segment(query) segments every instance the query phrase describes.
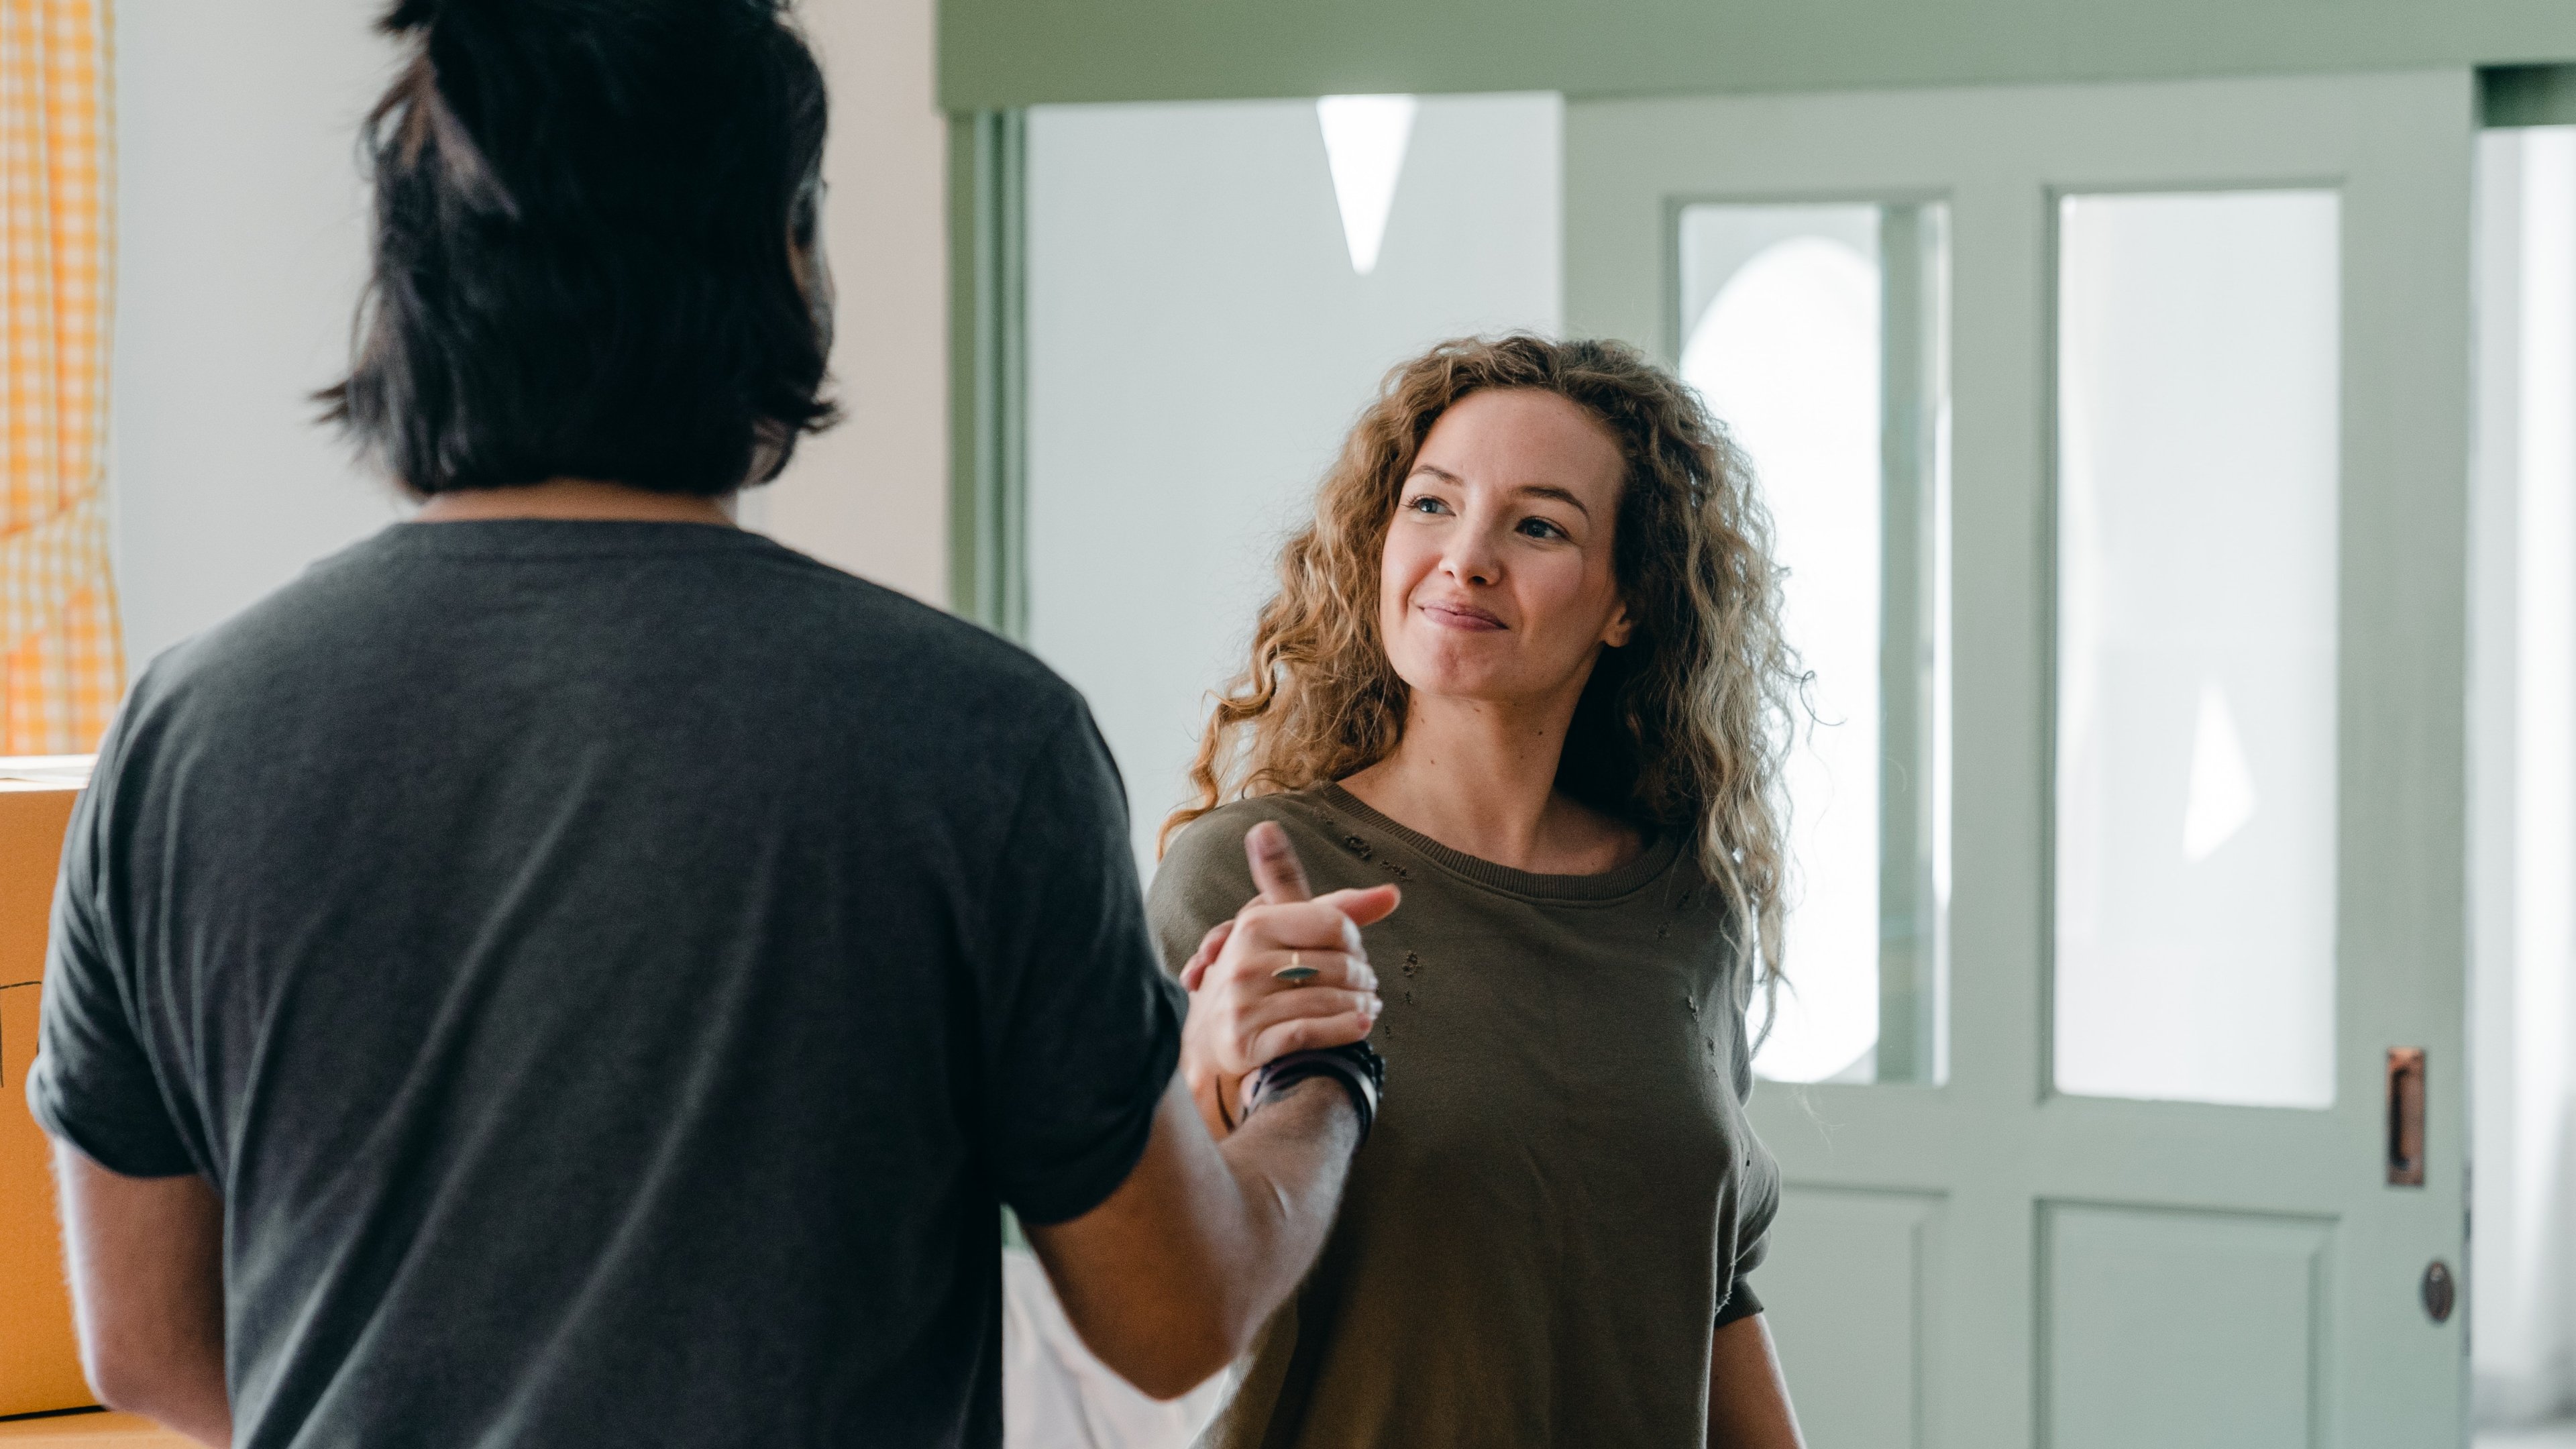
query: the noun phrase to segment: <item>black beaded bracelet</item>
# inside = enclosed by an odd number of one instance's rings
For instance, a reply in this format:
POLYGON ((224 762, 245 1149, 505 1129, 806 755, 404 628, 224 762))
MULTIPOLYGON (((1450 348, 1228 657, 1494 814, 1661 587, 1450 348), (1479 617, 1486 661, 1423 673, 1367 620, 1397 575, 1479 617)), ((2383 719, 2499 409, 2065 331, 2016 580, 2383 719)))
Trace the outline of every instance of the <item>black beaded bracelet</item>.
POLYGON ((1253 1073, 1242 1090, 1242 1119, 1247 1124, 1256 1108, 1291 1085, 1310 1078, 1328 1076, 1339 1082, 1350 1096, 1358 1121, 1360 1143, 1364 1143, 1372 1126, 1383 1090, 1384 1060, 1365 1040, 1330 1048, 1292 1052, 1271 1060, 1253 1073))

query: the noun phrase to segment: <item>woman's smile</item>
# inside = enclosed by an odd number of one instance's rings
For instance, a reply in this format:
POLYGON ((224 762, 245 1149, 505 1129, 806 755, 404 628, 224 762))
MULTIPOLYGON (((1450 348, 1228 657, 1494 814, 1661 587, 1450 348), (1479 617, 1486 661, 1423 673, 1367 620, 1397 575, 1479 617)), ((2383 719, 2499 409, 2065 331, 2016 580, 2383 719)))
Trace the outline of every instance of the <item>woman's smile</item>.
POLYGON ((1453 600, 1434 600, 1417 604, 1416 608, 1427 620, 1436 626, 1470 632, 1486 632, 1507 630, 1509 626, 1493 613, 1468 602, 1453 600))

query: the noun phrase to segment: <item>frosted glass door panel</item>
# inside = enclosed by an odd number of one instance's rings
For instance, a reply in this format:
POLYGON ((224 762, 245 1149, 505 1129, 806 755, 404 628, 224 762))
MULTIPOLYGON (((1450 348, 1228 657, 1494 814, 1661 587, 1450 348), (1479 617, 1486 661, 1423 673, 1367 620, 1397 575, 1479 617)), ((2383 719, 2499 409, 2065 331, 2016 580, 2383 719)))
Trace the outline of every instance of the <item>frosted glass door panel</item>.
POLYGON ((1774 523, 1776 555, 1786 572, 1784 630, 1812 677, 1816 728, 1802 732, 1789 764, 1793 901, 1785 942, 1788 981, 1755 1068, 1774 1080, 1928 1082, 1942 1079, 1940 906, 1946 891, 1940 822, 1947 757, 1940 734, 1942 508, 1944 209, 1936 204, 1702 204, 1679 212, 1681 368, 1748 455, 1774 523))
POLYGON ((2058 540, 2054 1080, 2065 1093, 2278 1107, 2331 1106, 2335 1022, 2339 200, 2331 190, 2065 196, 2058 212, 2058 540))

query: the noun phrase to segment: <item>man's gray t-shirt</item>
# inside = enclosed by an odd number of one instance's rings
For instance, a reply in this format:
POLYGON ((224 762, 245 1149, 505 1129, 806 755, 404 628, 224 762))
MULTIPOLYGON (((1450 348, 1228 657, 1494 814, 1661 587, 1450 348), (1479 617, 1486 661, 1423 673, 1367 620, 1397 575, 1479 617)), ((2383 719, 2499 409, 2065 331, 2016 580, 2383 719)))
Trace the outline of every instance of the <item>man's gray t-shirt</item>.
POLYGON ((699 524, 510 521, 392 526, 152 666, 112 729, 67 841, 31 1102, 46 1128, 123 1175, 204 1174, 223 1193, 229 1370, 239 1446, 997 1445, 999 1441, 997 1198, 1037 1223, 1086 1213, 1131 1171, 1176 1060, 1181 1005, 1148 942, 1115 771, 1077 694, 1026 654, 971 627, 750 534, 699 524))

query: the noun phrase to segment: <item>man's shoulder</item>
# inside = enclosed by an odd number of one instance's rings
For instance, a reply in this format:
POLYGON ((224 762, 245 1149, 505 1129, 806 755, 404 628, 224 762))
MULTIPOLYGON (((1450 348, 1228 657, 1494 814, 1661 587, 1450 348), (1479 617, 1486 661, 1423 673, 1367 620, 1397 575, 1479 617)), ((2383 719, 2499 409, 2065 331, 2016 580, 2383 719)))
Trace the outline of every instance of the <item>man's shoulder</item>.
POLYGON ((972 717, 979 733, 1007 721, 1033 732, 1050 732, 1087 707, 1077 689, 1023 645, 974 622, 880 584, 784 549, 780 552, 804 568, 814 607, 800 613, 797 645, 839 667, 852 690, 881 702, 896 697, 929 729, 941 718, 972 717))
POLYGON ((957 668, 999 683, 1026 685, 1068 702, 1074 695, 1072 687, 1024 646, 986 627, 888 587, 797 554, 824 578, 822 586, 841 601, 854 622, 882 632, 881 639, 952 663, 957 668))
MULTIPOLYGON (((968 620, 763 537, 738 534, 697 549, 560 555, 678 562, 691 573, 674 579, 658 605, 664 614, 698 611, 725 623, 715 663, 759 672, 766 683, 785 684, 791 676, 862 700, 898 699, 927 719, 945 712, 1000 713, 1028 722, 1055 721, 1080 699, 1075 689, 1026 649, 968 620)), ((455 580, 405 577, 406 566, 441 558, 498 558, 451 547, 425 548, 425 536, 400 524, 319 560, 263 599, 159 655, 136 683, 138 703, 254 685, 280 671, 346 678, 353 651, 401 653, 453 619, 417 615, 455 580)))

